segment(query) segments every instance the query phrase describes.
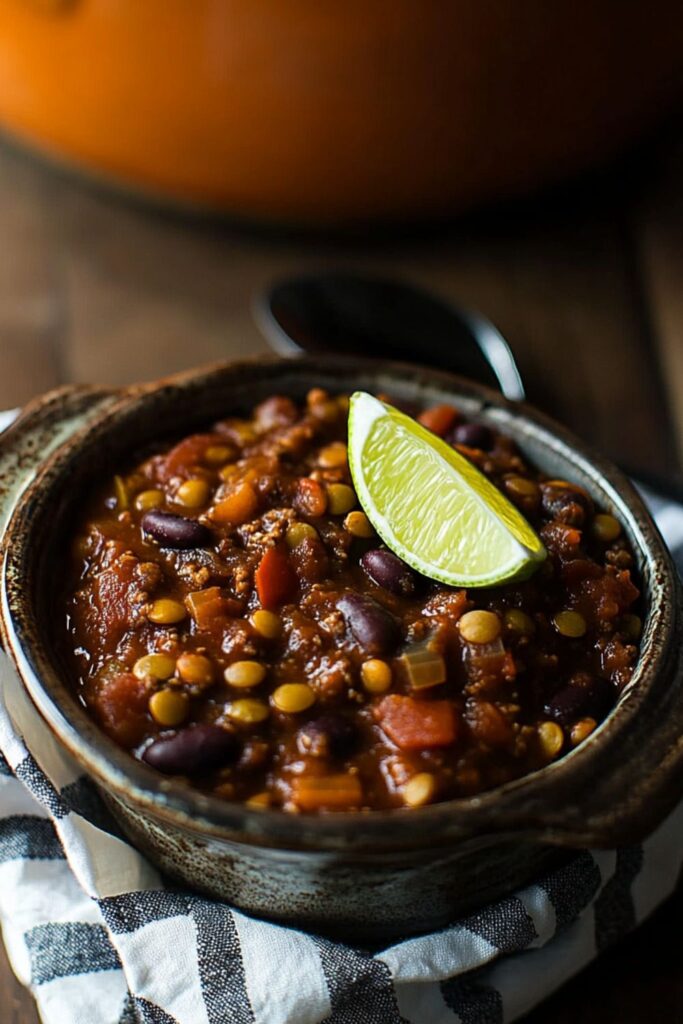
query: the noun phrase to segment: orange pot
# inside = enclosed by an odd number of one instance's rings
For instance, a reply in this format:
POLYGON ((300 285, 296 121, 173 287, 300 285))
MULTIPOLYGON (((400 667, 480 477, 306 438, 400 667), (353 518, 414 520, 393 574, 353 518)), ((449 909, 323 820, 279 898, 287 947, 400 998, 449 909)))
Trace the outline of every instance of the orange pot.
POLYGON ((561 177, 618 150, 672 104, 683 89, 683 7, 668 0, 639 3, 616 0, 579 0, 568 6, 541 0, 317 0, 4 0, 0 0, 0 121, 12 133, 54 155, 132 188, 168 199, 219 208, 253 218, 325 223, 432 216, 561 177))

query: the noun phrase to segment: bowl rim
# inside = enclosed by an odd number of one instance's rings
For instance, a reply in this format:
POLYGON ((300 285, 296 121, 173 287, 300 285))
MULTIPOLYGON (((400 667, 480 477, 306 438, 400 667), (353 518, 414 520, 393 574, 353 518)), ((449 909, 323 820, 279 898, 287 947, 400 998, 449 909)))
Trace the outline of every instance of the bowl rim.
MULTIPOLYGON (((643 705, 657 698, 662 677, 672 668, 672 642, 680 630, 680 589, 670 556, 640 496, 622 473, 563 427, 525 403, 510 402, 497 392, 454 375, 409 364, 335 357, 296 360, 259 359, 201 367, 153 382, 121 389, 89 425, 80 428, 41 464, 35 477, 15 505, 3 543, 1 612, 3 639, 33 703, 59 741, 106 791, 156 818, 197 833, 243 843, 299 849, 407 850, 424 845, 426 833, 431 845, 506 835, 570 846, 613 845, 613 840, 634 833, 634 800, 639 801, 637 817, 650 829, 674 798, 659 799, 649 778, 631 779, 631 792, 616 799, 610 809, 597 801, 617 791, 604 777, 619 747, 635 756, 642 733, 643 705), (141 417, 175 406, 200 392, 249 392, 249 385, 280 387, 294 380, 314 387, 312 379, 343 382, 339 390, 347 390, 347 379, 370 381, 376 390, 437 391, 516 438, 541 444, 550 454, 570 461, 617 512, 641 558, 641 579, 649 597, 641 654, 632 680, 617 706, 588 741, 547 767, 475 796, 433 804, 419 809, 337 813, 317 816, 289 814, 277 809, 255 809, 204 794, 188 785, 167 779, 117 746, 72 698, 65 702, 66 684, 39 626, 34 597, 35 575, 48 538, 36 536, 49 499, 63 491, 67 477, 83 454, 114 440, 141 417)), ((667 761, 662 750, 647 762, 652 772, 667 761)), ((183 418, 181 431, 194 430, 202 418, 183 418)), ((665 746, 669 760, 675 755, 668 731, 665 746)))

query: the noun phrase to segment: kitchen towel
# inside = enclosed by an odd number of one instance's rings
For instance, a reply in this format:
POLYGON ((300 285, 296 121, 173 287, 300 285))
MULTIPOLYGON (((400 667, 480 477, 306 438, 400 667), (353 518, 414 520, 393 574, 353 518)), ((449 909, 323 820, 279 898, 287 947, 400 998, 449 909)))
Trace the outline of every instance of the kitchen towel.
MULTIPOLYGON (((88 779, 56 742, 31 705, 9 660, 0 653, 0 917, 7 951, 18 978, 32 989, 44 1024, 452 1024, 504 1024, 519 1018, 611 944, 642 921, 675 887, 682 861, 683 804, 643 844, 612 851, 584 851, 534 884, 439 931, 401 941, 374 953, 252 918, 223 903, 171 887, 121 835, 88 779)), ((645 495, 679 565, 683 570, 683 506, 645 495)))

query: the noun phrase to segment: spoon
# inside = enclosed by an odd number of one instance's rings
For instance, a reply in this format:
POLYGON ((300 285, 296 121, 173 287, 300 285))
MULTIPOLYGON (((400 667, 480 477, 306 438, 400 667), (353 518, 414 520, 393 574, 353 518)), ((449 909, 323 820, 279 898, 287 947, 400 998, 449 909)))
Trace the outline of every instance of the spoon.
POLYGON ((274 351, 284 356, 341 352, 345 354, 414 361, 416 352, 423 353, 431 365, 469 377, 498 388, 508 399, 521 400, 525 395, 520 375, 508 344, 498 330, 480 314, 462 309, 410 284, 388 279, 332 272, 289 278, 275 283, 257 298, 254 311, 258 323, 274 351))
MULTIPOLYGON (((494 325, 478 312, 463 309, 407 282, 344 272, 319 272, 276 281, 256 298, 253 309, 256 321, 274 351, 283 356, 335 353, 422 362, 498 388, 509 400, 524 400, 525 392, 520 373, 508 343, 494 325)), ((625 466, 624 471, 665 496, 683 503, 683 486, 640 467, 625 466)))

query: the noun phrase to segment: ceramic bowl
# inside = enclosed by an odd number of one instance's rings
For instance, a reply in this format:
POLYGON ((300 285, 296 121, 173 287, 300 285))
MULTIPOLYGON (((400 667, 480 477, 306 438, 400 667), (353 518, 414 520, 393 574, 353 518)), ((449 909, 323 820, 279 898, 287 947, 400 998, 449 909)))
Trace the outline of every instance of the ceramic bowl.
POLYGON ((621 473, 544 415, 455 376, 399 364, 319 359, 295 361, 263 361, 220 366, 117 391, 76 388, 54 392, 28 407, 0 444, 0 529, 3 533, 0 627, 4 644, 33 703, 58 740, 82 766, 131 840, 168 875, 252 913, 368 943, 436 927, 527 882, 577 848, 615 846, 640 841, 680 799, 683 779, 683 686, 680 584, 664 544, 637 492, 621 473), (646 611, 640 661, 616 708, 589 739, 563 759, 534 774, 472 798, 445 802, 417 810, 305 816, 223 802, 165 778, 132 758, 104 735, 74 699, 56 640, 55 580, 82 494, 149 440, 182 435, 227 415, 245 413, 267 394, 282 393, 299 399, 314 385, 334 391, 375 390, 418 403, 453 402, 467 414, 506 432, 542 471, 578 482, 622 522, 637 559, 646 611))

